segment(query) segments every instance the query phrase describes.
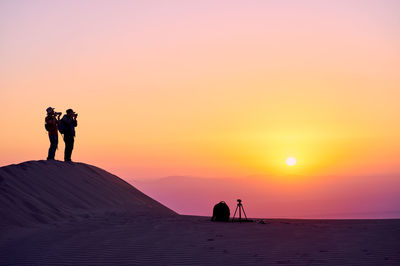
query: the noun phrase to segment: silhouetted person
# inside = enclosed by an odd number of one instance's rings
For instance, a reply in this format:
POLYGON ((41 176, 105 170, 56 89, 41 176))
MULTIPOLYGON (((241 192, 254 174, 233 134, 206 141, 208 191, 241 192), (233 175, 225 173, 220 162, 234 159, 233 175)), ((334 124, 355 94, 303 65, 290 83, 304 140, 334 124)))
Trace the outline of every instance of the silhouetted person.
POLYGON ((45 128, 48 132, 50 143, 50 147, 48 151, 47 161, 48 160, 54 160, 56 150, 58 146, 58 131, 57 127, 59 123, 61 114, 62 113, 54 112, 54 108, 50 107, 46 108, 47 115, 45 119, 45 128))
POLYGON ((74 145, 75 129, 77 125, 77 118, 78 114, 74 113, 73 109, 68 109, 62 119, 61 119, 59 128, 61 133, 64 134, 65 150, 64 157, 64 161, 69 162, 67 161, 71 161, 71 156, 74 145))

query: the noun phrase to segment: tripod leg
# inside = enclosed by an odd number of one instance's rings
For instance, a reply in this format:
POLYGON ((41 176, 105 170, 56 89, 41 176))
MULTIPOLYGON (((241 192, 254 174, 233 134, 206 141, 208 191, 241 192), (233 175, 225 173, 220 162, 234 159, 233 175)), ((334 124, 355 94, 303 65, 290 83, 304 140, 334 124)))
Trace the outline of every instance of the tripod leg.
POLYGON ((233 222, 238 208, 238 205, 235 210, 234 214, 232 218, 232 220, 233 222))
POLYGON ((247 221, 247 216, 245 212, 243 205, 242 208, 244 215, 247 221))

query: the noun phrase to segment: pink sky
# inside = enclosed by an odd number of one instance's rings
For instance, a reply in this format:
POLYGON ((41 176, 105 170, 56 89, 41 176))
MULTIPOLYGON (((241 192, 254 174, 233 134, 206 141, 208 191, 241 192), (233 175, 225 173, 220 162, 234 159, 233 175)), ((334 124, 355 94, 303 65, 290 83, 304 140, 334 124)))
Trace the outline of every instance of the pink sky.
MULTIPOLYGON (((243 177, 255 174, 285 179, 297 177, 306 185, 310 176, 319 179, 329 175, 350 176, 397 174, 400 168, 400 74, 400 5, 397 1, 283 1, 0 1, 0 105, 2 109, 0 139, 0 165, 45 158, 48 142, 43 123, 46 107, 51 106, 62 112, 71 107, 80 114, 73 160, 94 164, 129 180, 137 178, 148 179, 174 175, 185 175, 205 177, 243 177), (290 156, 297 158, 297 164, 291 168, 284 161, 290 156)), ((61 160, 64 146, 62 142, 55 158, 61 160)), ((399 180, 393 180, 388 186, 400 186, 399 180)))

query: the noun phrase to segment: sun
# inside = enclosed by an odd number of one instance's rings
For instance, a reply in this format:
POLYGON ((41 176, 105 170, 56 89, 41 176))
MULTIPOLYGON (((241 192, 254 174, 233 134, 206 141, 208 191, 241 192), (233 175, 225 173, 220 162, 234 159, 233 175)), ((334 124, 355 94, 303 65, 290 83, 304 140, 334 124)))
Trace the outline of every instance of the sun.
POLYGON ((296 158, 292 157, 288 157, 286 160, 286 164, 290 166, 292 166, 296 165, 296 158))

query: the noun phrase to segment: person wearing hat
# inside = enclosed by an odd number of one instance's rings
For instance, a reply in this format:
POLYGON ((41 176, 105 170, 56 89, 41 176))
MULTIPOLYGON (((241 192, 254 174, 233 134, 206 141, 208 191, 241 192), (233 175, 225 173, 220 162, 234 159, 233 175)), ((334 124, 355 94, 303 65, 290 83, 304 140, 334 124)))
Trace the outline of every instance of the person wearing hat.
POLYGON ((75 127, 77 127, 77 118, 78 114, 75 113, 72 109, 68 109, 60 122, 60 123, 64 124, 62 126, 64 130, 63 130, 65 146, 64 159, 65 162, 71 161, 71 156, 74 145, 75 131, 75 127))
POLYGON ((57 127, 59 123, 60 119, 61 113, 58 113, 54 112, 54 108, 50 107, 46 108, 47 115, 45 119, 45 127, 48 132, 50 143, 50 147, 48 151, 48 155, 47 160, 54 160, 56 150, 58 146, 58 132, 57 127))

